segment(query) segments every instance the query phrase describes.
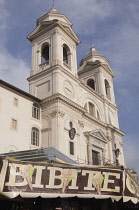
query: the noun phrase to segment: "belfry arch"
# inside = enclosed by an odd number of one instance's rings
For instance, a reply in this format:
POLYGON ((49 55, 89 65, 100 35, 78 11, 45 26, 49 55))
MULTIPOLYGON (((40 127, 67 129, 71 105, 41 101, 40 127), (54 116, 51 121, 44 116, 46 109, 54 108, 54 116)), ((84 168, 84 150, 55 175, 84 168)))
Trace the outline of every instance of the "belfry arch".
POLYGON ((94 91, 95 89, 95 83, 94 79, 91 79, 87 80, 87 85, 93 89, 94 91))
POLYGON ((49 64, 49 58, 50 60, 49 55, 49 43, 45 43, 42 45, 41 52, 41 63, 44 63, 49 64))

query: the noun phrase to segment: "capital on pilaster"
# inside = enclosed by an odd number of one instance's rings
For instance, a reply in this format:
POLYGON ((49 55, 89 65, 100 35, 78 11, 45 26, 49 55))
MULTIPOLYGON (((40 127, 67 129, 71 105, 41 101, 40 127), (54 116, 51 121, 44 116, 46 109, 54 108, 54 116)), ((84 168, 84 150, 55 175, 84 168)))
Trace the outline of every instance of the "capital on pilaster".
POLYGON ((53 110, 55 111, 51 112, 51 116, 54 117, 59 116, 60 117, 64 117, 65 115, 65 114, 63 111, 59 110, 53 110))

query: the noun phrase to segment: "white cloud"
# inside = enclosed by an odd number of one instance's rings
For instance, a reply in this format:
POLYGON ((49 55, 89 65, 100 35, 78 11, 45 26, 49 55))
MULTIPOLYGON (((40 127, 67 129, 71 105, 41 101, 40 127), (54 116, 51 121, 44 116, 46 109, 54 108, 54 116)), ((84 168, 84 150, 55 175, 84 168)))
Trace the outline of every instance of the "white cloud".
POLYGON ((94 33, 96 28, 96 23, 100 20, 102 20, 112 15, 112 5, 110 1, 108 0, 102 1, 102 0, 98 2, 99 1, 94 0, 90 1, 90 0, 83 1, 85 0, 76 0, 69 4, 68 0, 64 2, 64 6, 62 2, 63 11, 66 6, 67 10, 65 15, 74 23, 74 27, 77 32, 77 33, 88 34, 94 33), (71 11, 76 11, 74 12, 71 11))
POLYGON ((7 48, 6 47, 6 41, 7 41, 9 37, 8 36, 10 14, 8 12, 4 7, 4 2, 2 1, 0 1, 1 6, 0 9, 0 50, 1 48, 0 55, 0 78, 5 81, 17 86, 18 87, 27 91, 28 90, 28 86, 27 82, 25 82, 27 77, 29 76, 29 67, 27 63, 22 59, 14 57, 11 53, 9 53, 7 48))
POLYGON ((15 58, 7 51, 0 53, 0 71, 1 79, 5 80, 5 81, 10 83, 14 85, 16 84, 16 86, 27 91, 28 91, 28 84, 29 83, 25 82, 27 77, 29 76, 29 67, 25 61, 23 59, 15 58))
POLYGON ((0 1, 0 42, 1 48, 2 50, 2 46, 3 44, 6 40, 6 32, 8 28, 8 20, 9 14, 0 1))

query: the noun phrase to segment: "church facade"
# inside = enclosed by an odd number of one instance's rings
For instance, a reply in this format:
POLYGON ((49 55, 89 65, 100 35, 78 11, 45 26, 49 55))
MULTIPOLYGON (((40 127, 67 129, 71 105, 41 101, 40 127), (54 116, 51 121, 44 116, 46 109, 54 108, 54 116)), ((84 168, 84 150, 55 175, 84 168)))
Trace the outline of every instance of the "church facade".
POLYGON ((40 148, 53 147, 66 155, 81 164, 98 165, 125 165, 124 159, 122 137, 125 134, 119 129, 118 116, 118 110, 116 106, 114 93, 113 82, 114 74, 106 58, 97 51, 93 45, 80 62, 79 70, 77 66, 76 48, 80 41, 76 35, 72 28, 72 24, 66 16, 62 14, 53 6, 50 11, 37 20, 36 27, 30 34, 28 38, 32 45, 32 62, 30 76, 28 79, 29 83, 29 94, 3 81, 0 81, 0 120, 2 123, 0 126, 0 139, 2 140, 0 153, 11 152, 40 148))

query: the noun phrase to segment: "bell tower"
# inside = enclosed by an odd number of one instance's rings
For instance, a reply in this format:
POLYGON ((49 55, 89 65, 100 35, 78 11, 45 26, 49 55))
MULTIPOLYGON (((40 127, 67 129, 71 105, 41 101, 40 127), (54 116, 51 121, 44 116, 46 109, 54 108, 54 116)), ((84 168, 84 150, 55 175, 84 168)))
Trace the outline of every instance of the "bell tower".
MULTIPOLYGON (((106 125, 107 134, 109 145, 111 148, 111 155, 106 158, 113 160, 116 164, 123 163, 124 163, 123 152, 122 144, 122 140, 121 137, 125 134, 119 129, 118 114, 118 110, 116 106, 114 93, 113 80, 114 74, 109 64, 107 59, 96 50, 94 46, 90 47, 90 51, 86 53, 81 61, 80 66, 78 70, 78 74, 79 78, 92 93, 95 97, 94 104, 98 102, 99 106, 102 102, 102 108, 100 112, 103 110, 103 114, 98 115, 103 117, 103 121, 106 125), (119 151, 119 147, 121 152, 120 156, 118 160, 117 158, 113 151, 119 151)), ((86 110, 91 110, 89 106, 87 108, 86 104, 87 105, 86 103, 85 106, 86 110)), ((95 151, 97 151, 96 148, 95 151)))
POLYGON ((76 45, 80 43, 72 28, 72 24, 67 17, 62 14, 53 6, 49 12, 41 17, 37 20, 36 27, 31 33, 28 37, 29 40, 32 44, 32 61, 30 77, 28 78, 30 85, 30 93, 38 98, 43 99, 57 93, 59 91, 56 82, 56 78, 55 76, 57 71, 61 71, 64 70, 75 76, 77 72, 76 45))
POLYGON ((94 46, 92 46, 89 52, 85 54, 85 55, 81 61, 80 63, 80 67, 78 71, 79 78, 81 79, 91 88, 103 98, 104 98, 114 104, 115 104, 115 99, 113 87, 113 82, 112 80, 114 76, 114 74, 110 66, 109 65, 108 60, 96 50, 94 46))
POLYGON ((115 102, 114 90, 113 85, 113 80, 114 74, 109 64, 107 59, 96 50, 94 46, 92 46, 89 52, 85 54, 83 58, 80 63, 80 68, 78 69, 78 73, 79 77, 93 92, 99 96, 100 99, 104 101, 105 113, 105 122, 119 128, 118 117, 117 110, 115 102))

